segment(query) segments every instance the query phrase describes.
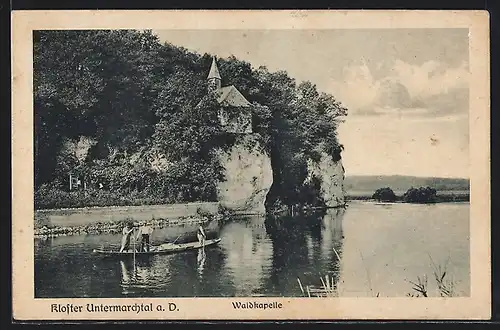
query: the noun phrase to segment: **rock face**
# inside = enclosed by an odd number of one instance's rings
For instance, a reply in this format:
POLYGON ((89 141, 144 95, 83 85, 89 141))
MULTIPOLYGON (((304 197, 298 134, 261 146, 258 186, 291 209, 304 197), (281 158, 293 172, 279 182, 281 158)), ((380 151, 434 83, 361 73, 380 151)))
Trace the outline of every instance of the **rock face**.
POLYGON ((263 150, 258 138, 258 134, 246 134, 228 151, 220 151, 218 155, 221 164, 225 169, 226 180, 219 183, 217 191, 220 204, 233 210, 258 212, 265 213, 264 203, 268 192, 272 184, 273 179, 271 161, 269 157, 263 150))
POLYGON ((312 159, 308 160, 308 177, 306 178, 306 182, 311 180, 313 176, 317 178, 321 181, 321 189, 320 194, 328 207, 335 207, 343 205, 345 202, 345 192, 344 185, 345 173, 341 158, 337 161, 333 160, 332 156, 322 152, 319 162, 314 162, 312 159))

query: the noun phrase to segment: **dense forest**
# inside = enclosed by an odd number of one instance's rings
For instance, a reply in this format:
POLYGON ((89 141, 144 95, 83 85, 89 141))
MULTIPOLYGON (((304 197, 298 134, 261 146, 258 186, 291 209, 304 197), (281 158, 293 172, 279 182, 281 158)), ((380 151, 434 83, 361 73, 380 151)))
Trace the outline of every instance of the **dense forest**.
MULTIPOLYGON (((207 91, 206 77, 212 60, 212 54, 201 55, 167 43, 162 44, 151 31, 111 30, 59 31, 54 30, 34 32, 35 208, 166 203, 216 200, 216 183, 224 179, 224 170, 215 157, 216 150, 230 147, 238 138, 222 131, 217 116, 218 103, 207 91), (75 173, 86 178, 89 184, 85 191, 68 192, 68 173, 75 173)), ((264 150, 271 158, 274 180, 270 195, 270 204, 277 202, 289 204, 311 200, 317 187, 303 187, 307 158, 317 158, 322 150, 339 159, 340 149, 336 134, 336 117, 347 115, 347 110, 333 96, 319 92, 312 82, 297 82, 284 71, 270 72, 265 67, 253 68, 250 63, 232 57, 218 60, 223 86, 234 84, 252 104, 254 132, 258 133, 264 150)))

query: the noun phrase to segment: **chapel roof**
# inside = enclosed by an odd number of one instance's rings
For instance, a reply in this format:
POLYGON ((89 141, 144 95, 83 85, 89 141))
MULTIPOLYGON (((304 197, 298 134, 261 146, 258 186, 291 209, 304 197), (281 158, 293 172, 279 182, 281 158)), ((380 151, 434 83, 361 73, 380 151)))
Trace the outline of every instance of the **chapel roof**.
POLYGON ((239 91, 235 86, 231 85, 227 86, 221 88, 218 93, 217 100, 220 104, 224 106, 243 107, 249 107, 251 104, 239 91))
POLYGON ((217 66, 215 57, 213 57, 213 59, 209 73, 207 79, 215 78, 220 79, 221 79, 221 77, 217 66))

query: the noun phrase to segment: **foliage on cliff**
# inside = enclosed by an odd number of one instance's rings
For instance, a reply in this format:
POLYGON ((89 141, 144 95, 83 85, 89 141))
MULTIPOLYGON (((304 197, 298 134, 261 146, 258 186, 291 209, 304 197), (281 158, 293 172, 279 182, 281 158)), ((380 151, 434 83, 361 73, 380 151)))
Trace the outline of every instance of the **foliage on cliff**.
MULTIPOLYGON (((86 200, 92 205, 93 190, 108 191, 115 196, 112 200, 149 199, 165 202, 210 201, 216 200, 216 185, 225 175, 213 152, 219 148, 228 148, 236 141, 235 137, 222 132, 217 116, 218 104, 207 92, 206 78, 211 62, 210 54, 199 55, 167 43, 161 44, 154 33, 124 30, 53 31, 34 32, 35 187, 37 208, 50 207, 55 203, 40 196, 58 196, 68 189, 68 174, 72 172, 85 177, 89 184, 86 200)), ((330 95, 319 93, 311 82, 297 83, 283 71, 270 72, 264 67, 253 69, 249 63, 232 58, 218 60, 223 86, 234 84, 253 105, 253 130, 258 133, 265 151, 271 156, 274 176, 273 196, 288 205, 296 201, 305 175, 306 159, 317 157, 322 150, 334 154, 339 150, 336 134, 335 117, 346 114, 346 110, 330 95)))

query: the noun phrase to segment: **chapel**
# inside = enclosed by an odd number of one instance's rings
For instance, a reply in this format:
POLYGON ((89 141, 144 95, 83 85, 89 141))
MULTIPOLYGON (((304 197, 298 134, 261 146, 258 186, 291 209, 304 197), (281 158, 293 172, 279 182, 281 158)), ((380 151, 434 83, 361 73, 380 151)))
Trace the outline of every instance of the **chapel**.
POLYGON ((208 83, 208 93, 214 93, 217 100, 221 107, 220 107, 218 115, 220 122, 224 130, 229 133, 252 133, 252 113, 251 109, 252 105, 235 86, 232 85, 221 87, 222 81, 217 64, 216 58, 213 56, 211 67, 207 77, 208 83))

